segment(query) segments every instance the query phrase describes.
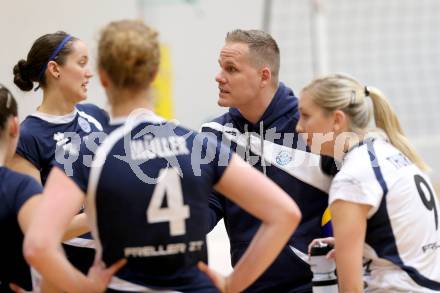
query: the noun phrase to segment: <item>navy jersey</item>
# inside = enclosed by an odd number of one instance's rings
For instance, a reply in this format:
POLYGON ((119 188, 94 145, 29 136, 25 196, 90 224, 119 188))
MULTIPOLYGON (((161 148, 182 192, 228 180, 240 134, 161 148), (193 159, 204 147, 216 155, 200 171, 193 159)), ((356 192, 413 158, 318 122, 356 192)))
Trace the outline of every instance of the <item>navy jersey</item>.
POLYGON ((21 133, 17 148, 17 154, 29 161, 40 171, 41 179, 44 186, 51 168, 56 165, 62 168, 68 176, 72 176, 72 164, 79 159, 79 150, 82 144, 86 144, 89 136, 102 132, 104 127, 108 122, 108 116, 106 112, 95 105, 89 104, 78 104, 73 112, 67 115, 62 116, 50 115, 38 112, 30 115, 21 123, 21 133))
POLYGON ((29 176, 14 172, 4 167, 0 167, 0 230, 2 236, 0 254, 0 292, 10 292, 9 287, 9 283, 14 283, 28 291, 32 290, 32 286, 30 270, 23 257, 22 251, 23 239, 23 234, 20 228, 17 217, 22 206, 29 198, 42 192, 42 187, 34 179, 29 176))
MULTIPOLYGON (((97 251, 108 266, 121 258, 127 258, 128 262, 117 274, 116 279, 125 289, 138 292, 147 288, 175 290, 183 292, 218 292, 203 272, 197 270, 196 263, 207 258, 205 238, 208 222, 208 196, 228 165, 231 155, 230 150, 218 142, 214 135, 200 134, 163 121, 159 117, 151 115, 147 118, 135 123, 129 122, 112 132, 98 149, 91 171, 87 197, 87 211, 94 228, 92 232, 97 244, 97 251)), ((114 279, 109 287, 115 289, 122 288, 116 286, 114 279)))
MULTIPOLYGON (((77 104, 73 112, 69 114, 61 116, 57 115, 51 115, 39 112, 29 115, 21 124, 21 132, 16 153, 29 161, 40 171, 41 181, 44 185, 53 166, 58 166, 69 176, 74 176, 73 169, 73 164, 78 161, 82 160, 79 155, 79 151, 83 145, 88 147, 93 146, 96 136, 102 136, 104 128, 108 122, 108 116, 106 112, 93 104, 77 104)), ((85 234, 80 237, 74 238, 64 242, 64 248, 69 259, 75 267, 86 273, 93 262, 94 256, 94 250, 84 248, 94 248, 93 241, 90 240, 90 234, 85 234)))
POLYGON ((91 165, 92 167, 92 162, 98 148, 112 131, 118 128, 124 124, 126 117, 121 119, 110 119, 108 123, 104 128, 104 132, 96 134, 93 138, 89 138, 87 144, 82 144, 80 148, 79 154, 79 158, 72 165, 72 174, 71 178, 84 193, 86 193, 89 182, 90 170, 91 165))

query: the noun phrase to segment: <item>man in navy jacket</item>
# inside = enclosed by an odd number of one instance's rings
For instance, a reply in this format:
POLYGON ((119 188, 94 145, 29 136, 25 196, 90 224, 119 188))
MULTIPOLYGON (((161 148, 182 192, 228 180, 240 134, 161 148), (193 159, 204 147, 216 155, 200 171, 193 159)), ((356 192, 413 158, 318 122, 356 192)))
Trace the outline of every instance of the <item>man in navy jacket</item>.
MULTIPOLYGON (((291 195, 300 208, 303 216, 301 223, 282 252, 265 273, 249 288, 246 292, 311 292, 311 282, 312 274, 307 263, 307 245, 315 238, 321 236, 321 218, 327 205, 330 177, 322 171, 323 167, 333 167, 332 160, 326 163, 317 156, 312 154, 306 150, 306 145, 294 130, 299 118, 297 99, 294 95, 293 91, 278 81, 278 76, 280 59, 278 46, 273 38, 265 32, 256 30, 235 30, 227 34, 225 44, 220 53, 219 62, 221 68, 216 77, 219 89, 218 105, 231 108, 227 113, 202 126, 202 131, 214 133, 217 137, 227 144, 253 166, 265 174, 291 195)), ((209 228, 212 229, 223 217, 230 242, 232 266, 236 264, 259 227, 260 222, 220 194, 211 194, 210 199, 210 219, 209 228)))

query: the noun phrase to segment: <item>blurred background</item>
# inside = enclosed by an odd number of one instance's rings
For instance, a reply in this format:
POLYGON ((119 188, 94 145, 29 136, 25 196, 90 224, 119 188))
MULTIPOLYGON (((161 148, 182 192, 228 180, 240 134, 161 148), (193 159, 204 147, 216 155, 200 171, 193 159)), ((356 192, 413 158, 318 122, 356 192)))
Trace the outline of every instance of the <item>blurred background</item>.
MULTIPOLYGON (((271 33, 277 41, 281 50, 281 80, 297 92, 315 76, 330 72, 347 72, 365 83, 380 88, 390 99, 408 136, 433 170, 431 174, 435 182, 440 182, 440 156, 436 155, 440 147, 440 97, 440 1, 436 0, 186 0, 38 0, 0 0, 0 82, 12 90, 19 103, 21 119, 35 111, 41 100, 41 91, 26 93, 19 91, 12 82, 12 69, 19 59, 24 59, 34 40, 43 34, 63 30, 83 40, 89 46, 92 59, 91 69, 95 70, 96 42, 101 28, 110 21, 126 18, 140 18, 160 31, 162 46, 162 68, 154 86, 157 112, 168 118, 175 118, 185 125, 197 129, 204 122, 224 112, 217 104, 217 85, 214 79, 218 69, 218 55, 227 32, 236 28, 249 29, 263 29, 271 33)), ((211 265, 223 272, 230 271, 228 245, 222 224, 209 235, 210 257, 211 265)), ((107 108, 104 93, 100 87, 98 78, 93 78, 89 86, 89 101, 107 108)))

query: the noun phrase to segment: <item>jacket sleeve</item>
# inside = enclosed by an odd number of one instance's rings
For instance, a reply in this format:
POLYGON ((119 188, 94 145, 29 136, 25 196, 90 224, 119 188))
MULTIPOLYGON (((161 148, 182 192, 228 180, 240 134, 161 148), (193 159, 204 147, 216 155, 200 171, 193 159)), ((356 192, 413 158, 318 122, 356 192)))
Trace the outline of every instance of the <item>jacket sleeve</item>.
POLYGON ((208 214, 209 212, 208 221, 208 232, 210 232, 224 216, 225 212, 224 210, 225 206, 224 204, 225 202, 224 195, 223 197, 220 193, 214 192, 208 196, 209 207, 208 214))
MULTIPOLYGON (((206 232, 210 232, 224 216, 225 214, 225 200, 224 196, 217 192, 214 192, 209 195, 208 200, 209 205, 208 214, 209 212, 208 219, 208 231, 206 232)), ((217 137, 218 139, 218 133, 215 133, 217 132, 212 130, 208 127, 204 127, 203 124, 199 132, 206 133, 214 133, 217 137)))

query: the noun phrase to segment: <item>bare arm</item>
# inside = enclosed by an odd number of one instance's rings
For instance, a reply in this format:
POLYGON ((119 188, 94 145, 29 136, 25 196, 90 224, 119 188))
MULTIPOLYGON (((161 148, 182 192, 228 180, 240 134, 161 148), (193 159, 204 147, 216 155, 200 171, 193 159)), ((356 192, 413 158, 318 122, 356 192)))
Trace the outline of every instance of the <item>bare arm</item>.
POLYGON ((71 265, 64 255, 60 245, 64 232, 67 228, 71 220, 80 208, 83 202, 84 194, 71 179, 66 176, 59 168, 53 168, 46 184, 44 192, 39 205, 33 216, 25 237, 24 246, 24 256, 29 263, 42 274, 42 276, 55 286, 67 292, 99 292, 104 290, 113 275, 124 263, 118 262, 107 269, 101 267, 96 262, 89 272, 89 278, 84 275, 71 265))
POLYGON ((20 227, 24 234, 26 233, 31 222, 34 211, 35 211, 39 204, 41 199, 41 195, 37 195, 28 199, 21 207, 18 214, 18 222, 20 227))
POLYGON ((41 184, 41 181, 40 172, 32 163, 21 156, 17 154, 14 154, 13 158, 8 162, 8 167, 14 171, 26 174, 32 177, 36 180, 41 184))
MULTIPOLYGON (((28 231, 29 226, 32 220, 33 214, 38 206, 43 195, 37 195, 32 197, 24 203, 20 210, 18 214, 18 220, 20 227, 24 234, 28 231)), ((68 239, 86 233, 89 229, 86 221, 87 221, 85 214, 81 214, 74 217, 69 225, 69 227, 64 235, 63 240, 68 239)), ((47 280, 43 279, 41 281, 41 288, 40 288, 42 292, 60 292, 56 287, 50 284, 47 280)))
MULTIPOLYGON (((23 173, 28 175, 34 178, 37 182, 41 184, 41 179, 39 170, 29 161, 24 158, 16 153, 13 157, 8 163, 8 167, 17 172, 23 173)), ((67 240, 78 236, 86 233, 90 231, 87 224, 87 219, 85 214, 82 214, 74 216, 65 233, 62 240, 67 240)), ((27 228, 31 213, 35 207, 40 197, 34 197, 26 202, 20 211, 19 215, 19 219, 22 231, 25 232, 27 228)))
MULTIPOLYGON (((41 179, 39 170, 29 161, 16 153, 13 158, 8 162, 8 166, 15 171, 26 174, 32 177, 38 181, 41 185, 41 179)), ((87 219, 85 214, 81 214, 74 216, 63 237, 63 240, 68 240, 70 239, 86 233, 90 231, 90 230, 87 224, 87 219)), ((29 208, 31 211, 32 209, 30 206, 29 208)), ((22 226, 22 231, 24 231, 22 226)))
POLYGON ((330 205, 332 216, 333 228, 335 237, 336 259, 336 263, 338 274, 339 289, 341 293, 363 292, 362 263, 363 248, 366 231, 366 224, 368 211, 371 207, 367 205, 358 204, 341 200, 337 200, 330 205))
POLYGON ((67 228, 67 229, 64 233, 62 241, 63 240, 64 241, 77 237, 86 233, 90 232, 90 228, 88 223, 87 216, 85 213, 81 213, 74 216, 67 228))
MULTIPOLYGON (((24 203, 20 210, 18 214, 18 221, 21 229, 25 234, 31 222, 33 214, 39 203, 42 198, 42 195, 38 195, 31 198, 24 203)), ((63 241, 73 238, 86 233, 90 231, 90 229, 87 221, 87 217, 85 213, 83 213, 74 216, 68 226, 63 236, 63 241)))
POLYGON ((301 215, 299 209, 291 198, 279 187, 260 172, 251 167, 236 155, 233 155, 230 164, 227 168, 222 177, 215 187, 216 190, 220 192, 240 206, 248 212, 261 220, 262 224, 253 239, 248 248, 235 267, 233 272, 225 279, 219 278, 215 273, 205 266, 201 264, 201 269, 206 272, 223 292, 239 292, 245 289, 261 275, 275 259, 290 237, 300 220, 301 215))

